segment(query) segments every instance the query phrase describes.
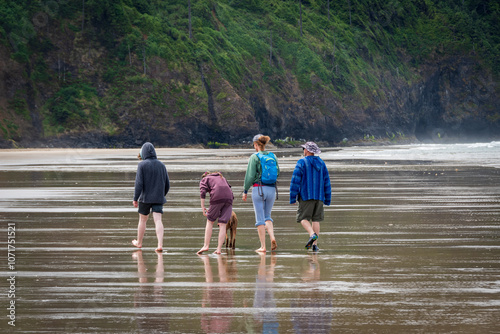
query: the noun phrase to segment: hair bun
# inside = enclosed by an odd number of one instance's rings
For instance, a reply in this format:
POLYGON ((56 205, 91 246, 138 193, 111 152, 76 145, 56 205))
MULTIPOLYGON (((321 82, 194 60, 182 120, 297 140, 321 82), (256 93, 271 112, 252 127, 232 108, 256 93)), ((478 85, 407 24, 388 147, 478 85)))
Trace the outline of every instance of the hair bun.
POLYGON ((270 137, 268 136, 264 136, 264 135, 260 137, 259 140, 262 144, 266 145, 270 140, 270 137))

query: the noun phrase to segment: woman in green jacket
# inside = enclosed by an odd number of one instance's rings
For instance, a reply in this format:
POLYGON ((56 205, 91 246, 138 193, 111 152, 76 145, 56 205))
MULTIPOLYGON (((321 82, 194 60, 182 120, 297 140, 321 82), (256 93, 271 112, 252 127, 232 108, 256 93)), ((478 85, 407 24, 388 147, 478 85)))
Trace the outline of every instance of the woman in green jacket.
POLYGON ((266 244, 265 235, 266 229, 271 241, 271 250, 277 250, 277 243, 274 235, 273 226, 273 220, 271 217, 271 212, 276 196, 276 179, 279 174, 279 167, 275 155, 271 152, 265 150, 266 144, 270 141, 270 137, 260 134, 253 137, 253 144, 257 153, 251 155, 248 164, 244 184, 244 191, 242 199, 246 202, 248 190, 252 187, 252 199, 256 220, 256 225, 261 246, 256 252, 266 252, 266 244))

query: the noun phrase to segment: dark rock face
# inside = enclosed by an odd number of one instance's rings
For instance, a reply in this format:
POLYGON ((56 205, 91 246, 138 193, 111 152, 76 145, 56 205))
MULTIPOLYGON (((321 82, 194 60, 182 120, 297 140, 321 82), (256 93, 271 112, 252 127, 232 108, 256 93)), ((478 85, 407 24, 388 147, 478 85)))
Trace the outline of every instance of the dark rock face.
POLYGON ((437 131, 442 131, 443 124, 442 117, 444 110, 442 107, 439 93, 440 89, 439 80, 440 76, 440 72, 435 72, 423 83, 416 86, 413 89, 417 98, 410 106, 411 113, 417 116, 414 125, 414 133, 417 138, 421 140, 425 140, 433 137, 437 131))
POLYGON ((500 137, 499 104, 497 83, 486 73, 480 71, 471 59, 455 58, 442 63, 426 65, 421 72, 422 80, 412 85, 401 85, 396 87, 389 93, 392 97, 388 102, 378 104, 372 100, 373 105, 361 111, 336 109, 342 115, 335 118, 335 101, 327 101, 327 113, 322 114, 316 110, 322 105, 315 105, 305 97, 302 101, 285 100, 279 97, 255 95, 250 98, 250 104, 253 110, 261 132, 274 134, 278 138, 291 137, 325 141, 338 144, 344 138, 359 139, 366 135, 383 138, 396 131, 424 142, 449 142, 493 140, 500 137), (275 101, 267 104, 279 106, 273 109, 266 107, 265 99, 275 101))
POLYGON ((488 74, 476 70, 477 65, 471 59, 451 59, 450 61, 439 65, 435 70, 419 87, 415 87, 418 98, 411 106, 412 111, 417 117, 415 125, 415 136, 422 141, 438 141, 442 140, 453 141, 480 141, 498 138, 500 127, 498 119, 499 114, 498 101, 498 95, 494 93, 498 88, 496 83, 488 74))

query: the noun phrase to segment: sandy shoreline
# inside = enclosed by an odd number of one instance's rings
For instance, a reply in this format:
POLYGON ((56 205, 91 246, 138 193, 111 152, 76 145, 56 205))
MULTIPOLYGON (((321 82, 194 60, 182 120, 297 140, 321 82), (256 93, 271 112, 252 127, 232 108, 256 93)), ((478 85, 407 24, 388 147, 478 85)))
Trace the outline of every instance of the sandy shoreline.
MULTIPOLYGON (((272 208, 278 250, 259 255, 254 250, 259 246, 252 203, 240 200, 245 170, 251 150, 158 149, 158 154, 169 170, 171 186, 164 209, 164 253, 155 253, 154 223, 149 220, 142 251, 130 244, 137 234, 137 213, 132 202, 138 149, 84 149, 0 150, 0 209, 3 226, 13 228, 10 240, 15 240, 15 256, 10 256, 11 270, 4 269, 3 279, 16 276, 15 296, 18 331, 61 333, 126 333, 149 332, 200 333, 207 323, 217 324, 217 333, 260 333, 272 325, 282 333, 293 333, 302 323, 321 332, 376 332, 393 333, 426 331, 444 333, 493 333, 498 328, 499 224, 500 201, 498 195, 499 168, 481 167, 481 163, 495 163, 495 145, 489 146, 404 146, 396 148, 324 148, 322 155, 332 172, 333 196, 332 205, 325 208, 325 221, 321 223, 318 253, 304 250, 309 235, 295 221, 296 207, 289 204, 289 183, 293 166, 302 153, 300 149, 276 150, 283 172, 279 180, 279 197, 272 208), (223 250, 223 255, 195 255, 203 242, 206 219, 200 210, 199 183, 201 172, 205 170, 225 170, 235 196, 233 208, 239 219, 235 250, 223 250)), ((4 228, 2 247, 7 250, 7 228, 4 228)), ((211 251, 215 244, 214 232, 211 251)))

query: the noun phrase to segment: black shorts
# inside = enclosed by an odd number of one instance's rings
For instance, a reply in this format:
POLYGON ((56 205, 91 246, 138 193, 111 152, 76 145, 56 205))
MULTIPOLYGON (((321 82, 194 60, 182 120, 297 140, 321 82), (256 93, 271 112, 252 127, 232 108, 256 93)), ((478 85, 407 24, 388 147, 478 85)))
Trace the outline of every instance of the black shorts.
POLYGON ((150 211, 155 212, 163 214, 163 204, 153 203, 145 203, 139 202, 138 211, 139 214, 146 215, 148 215, 152 212, 150 211))

